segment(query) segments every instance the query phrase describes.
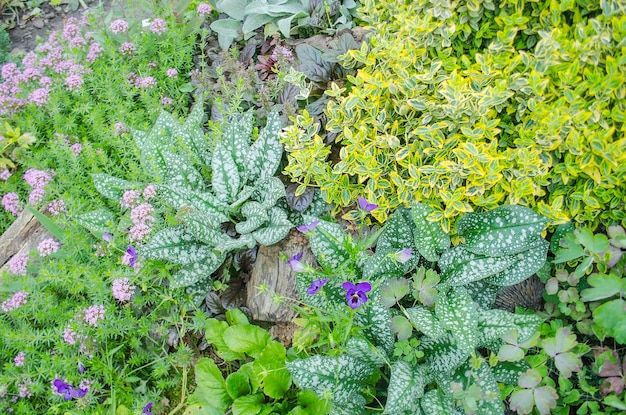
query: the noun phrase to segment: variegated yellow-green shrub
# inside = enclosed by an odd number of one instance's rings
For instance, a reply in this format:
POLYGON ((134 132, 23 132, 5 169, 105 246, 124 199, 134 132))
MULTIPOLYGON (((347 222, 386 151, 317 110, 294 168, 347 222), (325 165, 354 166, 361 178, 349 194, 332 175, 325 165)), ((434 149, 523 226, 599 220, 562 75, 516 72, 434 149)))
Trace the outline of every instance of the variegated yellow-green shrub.
POLYGON ((343 89, 336 86, 326 92, 332 99, 326 110, 327 130, 338 133, 339 158, 330 159, 330 150, 317 135, 317 128, 305 112, 281 136, 290 160, 285 172, 300 184, 319 186, 326 200, 340 207, 349 205, 361 194, 380 205, 373 215, 382 222, 395 207, 423 201, 436 209, 428 219, 441 222, 444 229, 450 229, 460 213, 493 208, 504 203, 530 206, 556 223, 572 220, 593 225, 602 222, 625 221, 626 173, 626 146, 624 120, 626 116, 626 86, 624 80, 626 61, 626 17, 617 2, 493 1, 418 1, 365 0, 359 14, 374 32, 367 44, 342 56, 343 66, 360 68, 343 89))

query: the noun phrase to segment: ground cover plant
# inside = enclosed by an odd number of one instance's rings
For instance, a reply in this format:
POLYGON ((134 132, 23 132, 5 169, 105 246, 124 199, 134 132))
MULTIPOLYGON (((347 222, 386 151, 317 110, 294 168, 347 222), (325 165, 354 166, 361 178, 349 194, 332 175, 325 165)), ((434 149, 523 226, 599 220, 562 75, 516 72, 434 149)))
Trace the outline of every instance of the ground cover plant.
POLYGON ((418 1, 201 1, 172 2, 116 2, 108 16, 73 18, 32 52, 11 58, 1 69, 0 230, 4 231, 21 213, 32 212, 49 233, 34 250, 13 255, 0 273, 0 409, 2 413, 249 414, 603 414, 626 412, 626 338, 623 131, 624 93, 622 48, 626 10, 620 2, 418 1), (311 253, 284 257, 298 296, 273 298, 297 311, 293 340, 281 343, 249 315, 224 301, 247 278, 257 247, 281 242, 295 227, 308 241, 311 253), (360 23, 366 30, 345 31, 360 23))

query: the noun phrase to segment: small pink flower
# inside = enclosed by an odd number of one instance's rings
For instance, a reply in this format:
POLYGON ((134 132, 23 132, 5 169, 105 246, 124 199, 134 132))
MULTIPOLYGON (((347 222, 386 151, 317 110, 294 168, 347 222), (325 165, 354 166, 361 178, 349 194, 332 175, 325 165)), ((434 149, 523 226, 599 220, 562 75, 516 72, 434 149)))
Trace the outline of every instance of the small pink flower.
POLYGON ((138 77, 134 82, 135 86, 139 88, 148 88, 156 86, 157 84, 156 80, 152 76, 149 76, 145 77, 138 77))
POLYGON ((92 42, 89 48, 89 49, 88 53, 86 57, 87 61, 92 62, 93 62, 99 57, 101 52, 102 52, 102 48, 100 44, 97 42, 92 42))
POLYGON ((52 80, 51 78, 46 76, 42 76, 39 80, 39 82, 42 87, 46 87, 52 85, 52 80))
POLYGON ((43 87, 45 88, 40 88, 35 90, 30 93, 29 97, 29 101, 37 106, 41 107, 47 103, 49 98, 49 92, 48 88, 43 87))
POLYGON ((26 267, 29 259, 29 255, 24 253, 25 254, 17 254, 12 257, 8 262, 10 272, 15 275, 21 276, 25 276, 27 273, 26 267))
POLYGON ((130 130, 121 122, 117 122, 114 124, 114 128, 117 135, 121 135, 126 133, 130 130))
POLYGON ((25 355, 25 353, 24 352, 20 352, 15 356, 14 361, 14 363, 16 367, 20 367, 24 365, 25 355))
POLYGON ((112 33, 116 34, 123 33, 127 31, 129 27, 128 23, 124 20, 122 19, 119 19, 112 21, 109 27, 110 28, 112 33))
POLYGON ((156 196, 156 190, 155 186, 150 184, 145 187, 143 193, 143 198, 146 200, 148 200, 156 196))
POLYGON ((131 243, 136 242, 141 242, 145 240, 148 236, 152 230, 150 226, 146 223, 142 222, 143 223, 138 223, 132 226, 129 231, 129 240, 131 243))
POLYGON ((136 287, 132 285, 131 286, 128 278, 121 278, 113 281, 112 287, 112 291, 113 297, 117 300, 121 302, 129 301, 134 293, 136 287))
POLYGON ((98 321, 103 319, 105 311, 104 306, 100 305, 95 305, 88 308, 83 311, 83 320, 87 323, 94 327, 98 327, 98 321))
POLYGON ((151 214, 155 209, 148 203, 144 203, 134 207, 131 211, 130 216, 132 223, 136 224, 155 221, 155 218, 151 214))
POLYGON ((155 18, 153 22, 150 25, 150 30, 155 33, 159 35, 160 35, 167 31, 167 25, 166 21, 160 18, 155 18))
POLYGON ((211 14, 212 10, 211 6, 210 5, 205 3, 202 3, 198 5, 196 12, 200 15, 207 15, 211 14))
POLYGON ((76 36, 70 40, 68 44, 70 48, 75 49, 81 48, 85 46, 86 46, 87 42, 84 38, 80 36, 76 36))
POLYGON ((83 148, 81 144, 79 143, 75 143, 70 146, 71 151, 73 152, 75 156, 77 156, 81 153, 83 148))
POLYGON ((83 80, 79 75, 73 74, 74 75, 70 75, 65 78, 65 82, 67 87, 67 90, 72 91, 81 87, 84 82, 83 80))
POLYGON ((31 192, 28 197, 28 204, 29 202, 32 206, 33 205, 37 204, 43 200, 45 194, 45 190, 42 188, 34 188, 31 192))
POLYGON ((60 247, 60 243, 52 238, 46 238, 38 244, 37 248, 41 257, 45 257, 54 253, 57 252, 60 247))
POLYGON ((119 48, 118 50, 122 55, 129 56, 133 54, 136 50, 136 48, 133 43, 128 42, 124 42, 119 48))
POLYGON ((137 203, 140 196, 140 195, 139 191, 133 190, 126 190, 123 194, 120 202, 120 206, 126 208, 133 208, 137 203))
POLYGON ((27 299, 28 293, 24 291, 20 291, 15 293, 10 299, 4 301, 0 307, 4 312, 8 312, 12 310, 16 309, 23 305, 27 303, 27 299))
POLYGON ((171 69, 167 69, 166 73, 169 78, 176 78, 178 74, 178 71, 174 68, 169 68, 171 69))
POLYGON ((172 105, 173 101, 171 98, 164 96, 161 100, 161 105, 165 107, 172 105))
POLYGON ((42 188, 46 186, 52 179, 54 175, 53 171, 46 171, 34 169, 28 169, 24 174, 23 178, 31 187, 36 188, 42 188))
POLYGON ((5 210, 9 211, 11 213, 15 216, 18 216, 20 207, 19 204, 19 197, 15 192, 11 192, 4 195, 2 199, 2 204, 5 210))
POLYGON ((8 169, 6 169, 1 172, 0 173, 0 179, 6 181, 10 178, 12 174, 10 172, 8 169))
POLYGON ((68 326, 64 329, 63 340, 70 345, 74 345, 79 337, 76 332, 74 332, 70 326, 68 326))
POLYGON ((59 199, 60 200, 54 200, 47 205, 47 209, 52 216, 57 216, 64 211, 65 211, 65 206, 64 201, 59 199))

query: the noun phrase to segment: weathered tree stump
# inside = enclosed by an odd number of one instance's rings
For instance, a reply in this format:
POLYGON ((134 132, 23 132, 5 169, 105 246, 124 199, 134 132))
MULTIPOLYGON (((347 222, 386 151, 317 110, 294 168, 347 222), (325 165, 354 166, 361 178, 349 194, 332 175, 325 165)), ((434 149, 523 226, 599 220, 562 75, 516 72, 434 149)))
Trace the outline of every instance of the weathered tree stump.
POLYGON ((295 282, 295 274, 287 263, 280 258, 281 252, 289 258, 299 252, 304 252, 301 262, 312 264, 315 259, 305 237, 294 229, 283 241, 271 246, 260 246, 257 255, 256 261, 253 267, 250 278, 247 284, 247 304, 254 320, 275 323, 290 323, 297 315, 290 301, 285 301, 279 304, 273 299, 276 295, 293 299, 299 299, 295 282), (263 291, 259 291, 260 284, 268 288, 263 291))
POLYGON ((14 255, 28 253, 38 245, 42 240, 52 236, 39 222, 30 211, 24 210, 20 215, 0 237, 0 277, 8 267, 8 262, 14 255))

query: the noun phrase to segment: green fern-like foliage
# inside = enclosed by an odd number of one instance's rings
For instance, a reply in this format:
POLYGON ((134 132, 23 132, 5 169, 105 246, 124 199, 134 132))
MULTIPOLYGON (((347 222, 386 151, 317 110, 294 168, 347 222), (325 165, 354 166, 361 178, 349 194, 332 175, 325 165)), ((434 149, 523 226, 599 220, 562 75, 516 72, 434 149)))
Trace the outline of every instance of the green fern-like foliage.
POLYGON ((540 236, 549 220, 525 207, 506 205, 484 213, 464 215, 459 222, 458 231, 466 242, 450 248, 450 239, 441 228, 427 221, 428 206, 417 204, 411 209, 398 209, 389 219, 379 236, 374 255, 359 254, 359 245, 337 225, 320 220, 310 236, 311 247, 327 281, 316 295, 307 294, 308 286, 321 276, 317 273, 303 272, 297 275, 298 290, 303 301, 342 320, 354 318, 346 343, 336 347, 344 353, 320 354, 286 363, 295 384, 302 388, 313 389, 320 397, 328 397, 333 404, 332 414, 363 414, 369 379, 389 378, 384 414, 420 414, 447 413, 492 415, 504 413, 499 384, 516 384, 518 378, 527 368, 524 364, 512 365, 508 362, 486 361, 480 350, 498 350, 502 344, 501 336, 515 331, 520 339, 530 339, 542 321, 536 315, 520 315, 492 308, 498 290, 529 278, 545 264, 549 244, 540 236), (368 301, 353 313, 347 308, 345 291, 340 288, 345 280, 370 281, 372 288, 368 301), (416 341, 415 353, 422 356, 416 365, 411 365, 394 353, 395 335, 416 341), (415 272, 416 267, 425 265, 440 270, 440 281, 430 285, 435 300, 427 303, 421 295, 423 273, 415 272), (397 260, 396 252, 410 248, 414 256, 405 262, 397 260), (408 301, 409 284, 414 288, 413 301, 408 301))
POLYGON ((335 86, 325 93, 332 98, 327 107, 327 130, 338 133, 339 160, 330 160, 330 149, 320 140, 306 115, 295 119, 283 136, 290 162, 285 171, 297 182, 319 186, 327 202, 346 207, 361 194, 380 205, 373 215, 381 222, 397 207, 419 201, 434 208, 428 220, 440 222, 446 230, 453 230, 455 221, 464 213, 492 209, 503 203, 530 206, 557 224, 572 220, 593 225, 625 220, 624 205, 626 170, 623 129, 626 103, 624 78, 619 68, 624 59, 623 44, 626 15, 617 2, 532 2, 467 0, 452 2, 423 0, 407 2, 365 0, 358 14, 375 33, 359 50, 348 51, 340 60, 345 67, 359 69, 346 88, 335 86))
MULTIPOLYGON (((276 113, 270 113, 265 127, 261 129, 256 139, 252 143, 253 121, 252 112, 238 115, 222 125, 222 136, 214 148, 210 149, 201 126, 204 113, 201 104, 197 104, 185 122, 181 123, 163 110, 150 132, 133 131, 133 136, 140 153, 142 165, 156 188, 161 203, 176 210, 179 223, 157 231, 139 251, 146 259, 158 259, 181 265, 172 278, 172 287, 189 287, 193 291, 207 291, 211 281, 210 277, 222 264, 230 252, 253 247, 257 244, 272 245, 284 238, 292 227, 285 210, 276 204, 285 197, 285 189, 281 181, 274 175, 280 162, 283 150, 277 136, 283 125, 276 113), (237 235, 231 237, 221 228, 224 223, 234 223, 237 235), (205 180, 202 172, 210 168, 211 180, 205 180)), ((93 176, 95 187, 106 197, 118 202, 124 190, 144 187, 147 183, 139 184, 97 173, 93 176)), ((106 232, 111 221, 111 214, 101 210, 84 215, 78 219, 85 226, 96 232, 106 232)))

